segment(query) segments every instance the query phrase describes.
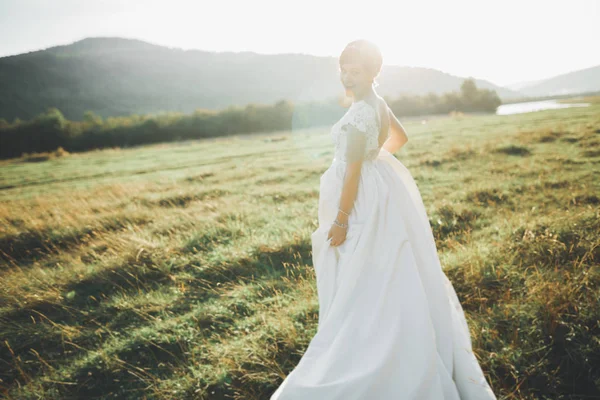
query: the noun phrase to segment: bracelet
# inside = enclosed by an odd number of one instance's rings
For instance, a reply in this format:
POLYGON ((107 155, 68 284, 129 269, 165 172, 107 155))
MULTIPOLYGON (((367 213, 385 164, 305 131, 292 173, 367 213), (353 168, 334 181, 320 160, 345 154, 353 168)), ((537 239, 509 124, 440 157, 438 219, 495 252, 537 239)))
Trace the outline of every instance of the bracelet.
POLYGON ((344 228, 348 229, 348 224, 340 223, 336 218, 333 223, 338 226, 344 228))
POLYGON ((339 208, 338 209, 338 210, 347 216, 349 216, 349 214, 339 208))

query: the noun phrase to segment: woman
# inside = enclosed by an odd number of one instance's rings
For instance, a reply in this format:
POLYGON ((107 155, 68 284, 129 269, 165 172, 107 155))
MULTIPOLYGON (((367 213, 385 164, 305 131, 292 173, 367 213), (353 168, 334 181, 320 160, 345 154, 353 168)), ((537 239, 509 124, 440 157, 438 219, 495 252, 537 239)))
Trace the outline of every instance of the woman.
POLYGON ((365 39, 349 43, 340 56, 341 80, 353 102, 344 116, 332 127, 331 134, 335 149, 332 164, 321 176, 318 216, 319 226, 311 235, 313 264, 316 272, 319 306, 318 330, 295 369, 289 373, 270 400, 482 400, 496 399, 472 351, 470 335, 464 314, 453 287, 441 268, 434 239, 419 190, 407 168, 392 155, 408 141, 404 129, 382 98, 374 92, 374 81, 382 66, 382 57, 377 46, 365 39))

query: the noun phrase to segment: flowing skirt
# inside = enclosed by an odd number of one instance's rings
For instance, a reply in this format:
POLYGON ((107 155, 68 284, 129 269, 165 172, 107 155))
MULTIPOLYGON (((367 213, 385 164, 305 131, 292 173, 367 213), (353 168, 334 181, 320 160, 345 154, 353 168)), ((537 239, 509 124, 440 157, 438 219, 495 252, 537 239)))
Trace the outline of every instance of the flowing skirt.
POLYGON ((346 164, 335 159, 321 177, 318 216, 319 226, 311 235, 313 264, 316 274, 319 308, 318 329, 301 359, 270 398, 276 400, 481 400, 496 399, 472 350, 471 338, 463 310, 452 285, 441 268, 433 235, 418 187, 407 168, 387 150, 381 149, 377 159, 363 162, 356 201, 348 219, 349 226, 345 242, 338 246, 330 246, 326 236, 337 214, 346 164))

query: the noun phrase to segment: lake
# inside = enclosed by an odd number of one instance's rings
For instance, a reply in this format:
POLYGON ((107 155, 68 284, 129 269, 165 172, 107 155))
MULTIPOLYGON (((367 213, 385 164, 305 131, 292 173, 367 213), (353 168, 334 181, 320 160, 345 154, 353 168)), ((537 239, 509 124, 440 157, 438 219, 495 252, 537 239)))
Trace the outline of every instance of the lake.
POLYGON ((533 112, 542 110, 575 107, 584 107, 589 106, 589 103, 558 103, 556 99, 551 99, 551 100, 524 102, 501 105, 496 109, 496 115, 508 115, 522 113, 533 112))

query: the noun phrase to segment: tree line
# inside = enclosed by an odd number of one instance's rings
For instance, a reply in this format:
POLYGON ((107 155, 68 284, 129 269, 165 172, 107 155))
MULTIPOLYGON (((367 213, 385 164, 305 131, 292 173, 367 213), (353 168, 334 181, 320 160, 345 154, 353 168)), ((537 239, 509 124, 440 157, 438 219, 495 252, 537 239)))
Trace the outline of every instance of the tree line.
MULTIPOLYGON (((0 158, 17 157, 27 153, 52 151, 60 147, 69 152, 78 152, 111 147, 126 147, 147 144, 249 133, 295 129, 332 124, 345 112, 334 102, 294 104, 286 100, 281 100, 273 105, 262 105, 250 104, 244 107, 231 106, 221 111, 198 109, 190 115, 177 112, 102 118, 91 111, 86 112, 82 121, 67 120, 58 108, 53 107, 29 120, 23 121, 17 118, 12 123, 0 118, 0 158)), ((470 112, 494 112, 501 102, 495 91, 478 89, 472 79, 467 79, 462 84, 459 92, 446 93, 440 96, 431 93, 424 96, 411 95, 386 100, 397 117, 446 113, 453 111, 470 112)))

